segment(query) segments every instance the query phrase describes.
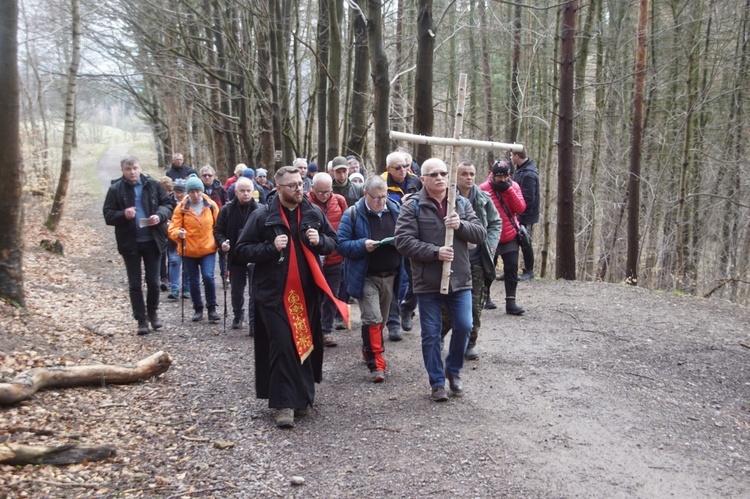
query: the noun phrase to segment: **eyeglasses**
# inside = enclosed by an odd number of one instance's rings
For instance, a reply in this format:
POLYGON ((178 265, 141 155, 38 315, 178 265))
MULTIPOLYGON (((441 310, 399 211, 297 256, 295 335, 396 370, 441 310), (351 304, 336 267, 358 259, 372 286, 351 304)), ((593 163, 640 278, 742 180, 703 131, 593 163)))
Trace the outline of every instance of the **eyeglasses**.
POLYGON ((394 169, 392 170, 400 171, 404 169, 406 167, 403 165, 396 165, 388 167, 394 169))
POLYGON ((435 171, 437 172, 433 172, 425 174, 425 175, 430 177, 432 178, 436 178, 439 176, 443 177, 447 177, 448 176, 448 172, 446 171, 435 171))
POLYGON ((382 202, 386 200, 387 200, 388 196, 387 195, 383 196, 374 196, 370 195, 372 194, 366 193, 370 198, 377 202, 382 202))
POLYGON ((205 178, 209 178, 214 176, 213 174, 205 173, 200 175, 205 178))
POLYGON ((297 183, 295 183, 285 184, 277 183, 277 186, 287 187, 291 190, 300 190, 302 189, 304 184, 301 182, 297 183))
POLYGON ((500 174, 494 174, 494 177, 500 177, 505 178, 503 177, 508 177, 511 175, 507 173, 502 173, 500 174))
POLYGON ((330 190, 321 191, 319 190, 315 190, 316 194, 321 195, 328 195, 332 193, 334 191, 330 190))

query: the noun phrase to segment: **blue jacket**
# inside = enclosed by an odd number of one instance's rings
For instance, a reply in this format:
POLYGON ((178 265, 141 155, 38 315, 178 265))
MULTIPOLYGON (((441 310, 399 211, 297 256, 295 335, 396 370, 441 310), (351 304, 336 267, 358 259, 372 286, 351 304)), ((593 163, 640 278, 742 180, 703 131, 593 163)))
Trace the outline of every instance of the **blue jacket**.
MULTIPOLYGON (((351 208, 346 210, 341 220, 337 233, 338 247, 336 251, 345 258, 345 280, 347 291, 355 300, 363 297, 364 282, 367 274, 370 254, 366 249, 365 241, 370 238, 370 227, 368 221, 367 208, 365 204, 365 198, 361 198, 353 207, 356 212, 356 221, 353 228, 351 213, 351 208)), ((395 223, 399 217, 400 208, 398 204, 388 199, 385 204, 395 223)), ((399 289, 403 266, 403 257, 394 281, 394 293, 399 289)))

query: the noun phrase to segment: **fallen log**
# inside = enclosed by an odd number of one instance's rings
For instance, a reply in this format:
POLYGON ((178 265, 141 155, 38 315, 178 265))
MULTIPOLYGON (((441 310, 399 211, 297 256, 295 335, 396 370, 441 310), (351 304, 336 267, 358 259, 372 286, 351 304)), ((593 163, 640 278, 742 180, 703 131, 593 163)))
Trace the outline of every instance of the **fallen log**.
POLYGON ((0 405, 10 405, 29 398, 40 389, 47 388, 70 387, 97 384, 128 384, 162 374, 168 370, 172 362, 172 358, 168 353, 160 351, 140 361, 133 366, 100 364, 64 367, 35 368, 20 374, 10 382, 0 384, 0 405))
POLYGON ((107 446, 91 447, 86 447, 69 444, 57 446, 33 446, 9 443, 0 443, 0 464, 20 465, 35 464, 67 465, 86 461, 90 462, 102 460, 115 455, 115 448, 107 446))

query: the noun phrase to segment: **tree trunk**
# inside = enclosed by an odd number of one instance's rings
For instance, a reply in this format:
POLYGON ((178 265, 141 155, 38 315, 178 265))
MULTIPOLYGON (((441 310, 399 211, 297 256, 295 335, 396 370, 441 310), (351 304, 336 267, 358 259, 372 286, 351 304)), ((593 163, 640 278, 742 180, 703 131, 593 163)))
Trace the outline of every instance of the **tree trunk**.
POLYGON ((367 40, 367 31, 366 20, 357 12, 352 11, 354 35, 354 63, 350 120, 350 134, 345 153, 355 155, 361 159, 367 134, 367 107, 369 103, 368 95, 369 61, 369 52, 367 40))
POLYGON ((337 0, 330 0, 328 12, 329 14, 329 49, 328 68, 330 77, 332 81, 328 88, 327 97, 328 114, 327 119, 327 145, 326 162, 339 155, 339 145, 340 141, 339 126, 341 74, 342 48, 341 33, 339 22, 340 18, 338 4, 337 0))
POLYGON ((386 158, 390 152, 389 123, 389 101, 390 85, 388 73, 388 62, 383 40, 383 21, 381 11, 381 2, 377 0, 368 0, 367 4, 368 8, 367 12, 369 20, 368 31, 368 38, 370 49, 370 59, 373 83, 374 115, 375 141, 375 167, 378 173, 385 172, 386 158))
POLYGON ((574 91, 575 41, 578 13, 578 0, 568 0, 563 7, 560 62, 559 113, 558 158, 558 215, 556 277, 574 281, 576 277, 575 244, 574 173, 574 155, 572 138, 574 122, 574 91))
POLYGON ((72 49, 65 103, 65 119, 63 137, 62 161, 59 181, 51 209, 45 224, 46 228, 55 231, 63 214, 69 183, 72 164, 73 134, 75 118, 75 107, 77 88, 77 77, 80 60, 80 40, 81 36, 80 25, 79 0, 71 0, 72 21, 71 25, 72 33, 72 49))
POLYGON ((640 236, 639 232, 640 222, 640 186, 641 164, 641 148, 643 137, 643 123, 644 91, 648 37, 648 24, 649 0, 640 0, 638 12, 637 42, 633 101, 632 135, 630 153, 630 172, 628 190, 628 239, 626 273, 627 282, 632 285, 637 285, 638 279, 638 260, 640 236))
POLYGON ((263 0, 258 0, 259 12, 261 13, 256 24, 256 40, 258 59, 258 73, 259 87, 264 98, 258 99, 257 103, 259 116, 258 123, 260 130, 259 134, 260 150, 260 164, 274 171, 276 170, 274 143, 272 110, 271 105, 273 97, 271 87, 271 77, 270 34, 268 25, 270 21, 267 3, 263 0))
MULTIPOLYGON (((490 69, 489 58, 489 38, 491 35, 491 27, 487 21, 486 4, 485 0, 480 0, 478 4, 480 21, 481 51, 483 83, 483 89, 485 104, 485 120, 486 140, 495 141, 492 90, 492 73, 490 69)), ((486 166, 490 168, 494 164, 495 158, 493 150, 488 150, 487 155, 486 166)))
POLYGON ((0 406, 11 405, 29 398, 40 389, 92 385, 127 384, 159 375, 167 371, 171 365, 172 359, 168 353, 160 351, 132 365, 108 365, 100 364, 53 368, 44 367, 31 369, 20 374, 11 381, 6 383, 0 383, 0 406))
POLYGON ((17 30, 18 26, 18 0, 11 0, 0 3, 0 46, 4 48, 0 52, 0 162, 3 172, 3 180, 0 184, 0 209, 4 215, 0 219, 0 296, 25 308, 25 298, 23 278, 23 220, 22 183, 23 173, 19 130, 19 95, 17 30))
POLYGON ((510 113, 510 125, 508 141, 512 143, 517 142, 518 138, 520 118, 519 110, 520 92, 518 78, 521 48, 521 11, 522 1, 518 0, 515 6, 513 24, 513 48, 511 78, 510 113))
POLYGON ((317 109, 317 152, 316 157, 320 167, 320 171, 326 171, 328 116, 327 102, 328 82, 327 69, 329 57, 329 41, 330 37, 329 32, 330 27, 329 24, 328 4, 329 0, 319 0, 319 7, 318 34, 317 44, 318 60, 318 84, 316 93, 317 109))
MULTIPOLYGON (((415 85, 413 133, 432 137, 434 124, 433 95, 433 75, 435 28, 433 27, 432 16, 433 0, 419 0, 419 10, 417 20, 417 36, 418 40, 415 85)), ((431 146, 427 144, 418 144, 415 148, 415 159, 420 165, 432 156, 431 146)))

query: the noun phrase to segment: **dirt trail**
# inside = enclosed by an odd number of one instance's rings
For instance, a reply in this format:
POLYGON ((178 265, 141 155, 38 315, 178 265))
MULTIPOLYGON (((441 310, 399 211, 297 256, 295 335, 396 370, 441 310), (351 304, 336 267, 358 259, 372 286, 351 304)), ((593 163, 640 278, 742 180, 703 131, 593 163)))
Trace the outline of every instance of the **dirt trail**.
MULTIPOLYGON (((164 300, 161 310, 168 326, 158 333, 136 338, 133 321, 125 312, 115 342, 135 344, 146 354, 164 348, 176 359, 173 368, 158 382, 128 389, 110 388, 110 393, 143 421, 137 425, 123 423, 118 436, 124 449, 111 465, 118 478, 118 491, 162 483, 164 496, 189 490, 204 490, 195 496, 232 497, 434 496, 451 497, 750 497, 750 349, 750 311, 732 304, 609 284, 539 280, 519 285, 519 302, 528 312, 522 317, 510 317, 500 310, 485 311, 479 342, 481 360, 464 364, 465 396, 440 404, 431 402, 420 350, 419 325, 399 343, 386 342, 387 382, 373 385, 361 358, 355 305, 354 331, 338 334, 339 347, 326 349, 323 384, 317 386, 316 407, 290 431, 277 430, 265 402, 254 399, 253 346, 245 331, 222 330, 222 325, 180 323, 180 305, 164 300), (234 447, 221 451, 208 442, 231 441, 234 447), (292 475, 305 478, 304 486, 290 485, 292 475)), ((113 230, 103 224, 100 210, 84 213, 110 253, 88 259, 88 269, 110 277, 97 282, 103 291, 126 301, 125 272, 114 253, 113 230)), ((119 172, 120 149, 104 157, 99 170, 103 188, 119 172)), ((494 301, 503 303, 502 286, 492 286, 494 301)))

